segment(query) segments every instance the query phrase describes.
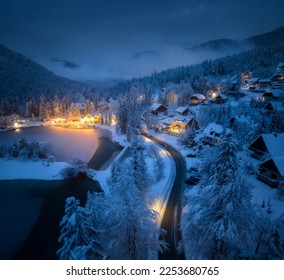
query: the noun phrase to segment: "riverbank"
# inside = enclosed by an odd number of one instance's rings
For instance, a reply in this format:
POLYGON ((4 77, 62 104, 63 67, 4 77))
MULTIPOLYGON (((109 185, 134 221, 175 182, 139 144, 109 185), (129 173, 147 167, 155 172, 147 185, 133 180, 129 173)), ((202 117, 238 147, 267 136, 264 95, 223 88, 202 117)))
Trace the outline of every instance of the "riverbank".
POLYGON ((26 180, 30 179, 37 180, 61 180, 64 178, 60 175, 60 171, 69 164, 65 162, 52 162, 48 165, 40 160, 38 161, 19 159, 0 159, 0 169, 1 171, 0 176, 0 180, 26 180))

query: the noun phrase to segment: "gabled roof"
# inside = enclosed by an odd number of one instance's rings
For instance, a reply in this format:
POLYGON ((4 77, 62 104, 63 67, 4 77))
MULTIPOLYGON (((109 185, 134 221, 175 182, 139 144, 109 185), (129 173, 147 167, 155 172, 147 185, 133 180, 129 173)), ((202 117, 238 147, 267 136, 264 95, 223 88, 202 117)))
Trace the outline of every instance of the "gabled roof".
POLYGON ((195 98, 197 98, 199 100, 206 100, 206 97, 204 95, 197 93, 198 94, 193 94, 190 98, 190 99, 195 98))
POLYGON ((249 83, 255 83, 259 81, 259 78, 250 78, 245 80, 249 83))
POLYGON ((257 82, 262 83, 271 83, 271 80, 269 79, 259 79, 259 81, 257 82))
POLYGON ((249 148, 249 149, 254 150, 259 150, 257 149, 259 146, 260 150, 258 151, 265 153, 265 150, 262 149, 266 149, 269 154, 273 157, 279 156, 283 156, 284 154, 284 133, 273 133, 271 134, 262 134, 254 141, 252 143, 249 148))
POLYGON ((284 133, 279 134, 275 133, 276 134, 262 134, 263 139, 267 148, 269 153, 273 156, 277 156, 284 155, 284 133))
POLYGON ((229 98, 227 96, 221 93, 218 93, 215 98, 219 98, 218 97, 224 100, 227 100, 229 98))
POLYGON ((185 112, 186 110, 190 110, 186 107, 183 107, 182 106, 178 107, 175 111, 178 113, 182 113, 181 114, 185 112))
POLYGON ((284 176, 284 154, 283 156, 279 156, 273 157, 261 163, 260 165, 265 165, 271 161, 273 162, 278 171, 281 176, 284 176))
POLYGON ((155 103, 151 105, 150 110, 155 111, 161 107, 162 107, 162 106, 166 108, 165 106, 159 103, 155 103))

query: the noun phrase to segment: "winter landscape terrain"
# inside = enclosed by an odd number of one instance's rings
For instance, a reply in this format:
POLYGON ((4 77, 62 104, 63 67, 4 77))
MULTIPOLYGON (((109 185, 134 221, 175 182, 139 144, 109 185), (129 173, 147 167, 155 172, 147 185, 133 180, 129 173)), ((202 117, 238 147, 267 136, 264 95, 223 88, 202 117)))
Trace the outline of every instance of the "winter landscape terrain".
MULTIPOLYGON (((182 63, 130 79, 114 78, 100 81, 72 80, 55 74, 37 62, 0 44, 0 220, 3 229, 0 234, 0 259, 125 260, 149 259, 230 260, 284 260, 284 27, 269 32, 237 40, 219 39, 184 47, 182 52, 201 58, 193 63, 182 63)), ((158 51, 146 50, 132 55, 131 64, 141 65, 143 60, 158 62, 162 55, 158 51)), ((56 63, 75 71, 81 66, 68 60, 51 57, 48 65, 56 63)))

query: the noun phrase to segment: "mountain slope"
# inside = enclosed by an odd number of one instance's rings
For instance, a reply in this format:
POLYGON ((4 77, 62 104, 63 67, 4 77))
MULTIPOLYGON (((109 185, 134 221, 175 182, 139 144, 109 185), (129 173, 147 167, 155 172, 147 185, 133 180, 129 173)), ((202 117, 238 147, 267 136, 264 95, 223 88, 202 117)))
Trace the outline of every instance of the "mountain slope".
POLYGON ((43 94, 47 99, 52 98, 56 93, 59 97, 67 94, 71 96, 78 92, 82 92, 86 85, 83 83, 72 81, 68 79, 60 77, 49 71, 45 68, 31 60, 11 50, 0 44, 0 98, 3 99, 8 97, 10 101, 13 100, 17 100, 17 102, 24 102, 32 98, 36 98, 43 94))
POLYGON ((248 38, 244 40, 240 41, 228 39, 221 39, 209 41, 191 48, 186 48, 187 50, 196 51, 201 51, 222 52, 226 52, 226 54, 242 51, 250 49, 254 47, 269 47, 284 46, 284 27, 280 27, 270 32, 248 38))

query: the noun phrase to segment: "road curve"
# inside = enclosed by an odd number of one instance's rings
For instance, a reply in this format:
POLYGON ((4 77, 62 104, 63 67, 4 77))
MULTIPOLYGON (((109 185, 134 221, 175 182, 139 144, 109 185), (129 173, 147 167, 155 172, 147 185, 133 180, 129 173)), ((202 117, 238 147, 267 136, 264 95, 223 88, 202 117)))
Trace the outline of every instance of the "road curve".
POLYGON ((180 252, 177 249, 178 242, 181 240, 181 231, 179 230, 179 226, 181 218, 183 188, 185 180, 186 169, 186 165, 184 159, 180 153, 174 148, 168 144, 144 132, 141 133, 141 134, 156 142, 169 152, 173 158, 175 162, 176 170, 176 175, 171 192, 170 193, 168 201, 161 224, 161 228, 167 230, 166 236, 163 237, 169 245, 169 250, 159 254, 159 259, 164 260, 181 260, 185 259, 184 251, 180 252))

